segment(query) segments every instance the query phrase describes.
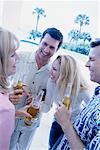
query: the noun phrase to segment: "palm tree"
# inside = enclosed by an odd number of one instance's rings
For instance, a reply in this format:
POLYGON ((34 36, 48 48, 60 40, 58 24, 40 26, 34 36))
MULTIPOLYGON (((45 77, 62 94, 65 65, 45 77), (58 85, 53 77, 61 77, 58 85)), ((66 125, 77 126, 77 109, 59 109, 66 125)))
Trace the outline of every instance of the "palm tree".
POLYGON ((78 41, 78 39, 80 35, 80 34, 79 30, 76 29, 72 29, 68 34, 68 35, 70 38, 69 44, 70 42, 71 44, 72 39, 74 41, 78 41))
POLYGON ((90 18, 84 14, 82 14, 84 15, 80 14, 76 17, 75 22, 75 23, 79 23, 80 26, 80 30, 79 28, 80 34, 81 32, 82 26, 85 25, 89 25, 90 23, 90 18))
POLYGON ((90 34, 91 33, 83 32, 81 35, 81 39, 83 39, 85 45, 85 43, 86 39, 89 43, 92 39, 92 38, 90 34))
POLYGON ((37 18, 36 23, 35 31, 37 34, 39 22, 40 16, 46 17, 45 12, 42 8, 35 8, 33 12, 34 15, 36 13, 37 14, 37 18))

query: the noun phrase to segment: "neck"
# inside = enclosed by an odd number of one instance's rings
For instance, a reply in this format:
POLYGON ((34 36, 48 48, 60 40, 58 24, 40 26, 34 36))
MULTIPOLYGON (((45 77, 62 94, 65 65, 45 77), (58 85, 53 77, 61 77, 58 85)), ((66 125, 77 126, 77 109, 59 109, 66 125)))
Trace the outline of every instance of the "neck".
POLYGON ((46 65, 47 63, 48 65, 48 61, 41 60, 38 56, 39 55, 35 55, 35 57, 38 68, 39 69, 46 65))

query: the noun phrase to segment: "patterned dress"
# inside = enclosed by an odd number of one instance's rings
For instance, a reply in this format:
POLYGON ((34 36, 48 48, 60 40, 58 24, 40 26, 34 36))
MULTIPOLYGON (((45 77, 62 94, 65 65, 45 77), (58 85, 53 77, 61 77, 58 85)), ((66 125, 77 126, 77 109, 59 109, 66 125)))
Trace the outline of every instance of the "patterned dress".
MULTIPOLYGON (((100 150, 100 86, 96 88, 94 96, 92 98, 88 104, 86 108, 85 107, 77 118, 73 125, 74 125, 74 128, 82 141, 85 146, 85 150, 100 150)), ((71 150, 71 148, 66 136, 64 134, 60 141, 58 145, 58 143, 56 143, 53 149, 58 150, 71 150)))

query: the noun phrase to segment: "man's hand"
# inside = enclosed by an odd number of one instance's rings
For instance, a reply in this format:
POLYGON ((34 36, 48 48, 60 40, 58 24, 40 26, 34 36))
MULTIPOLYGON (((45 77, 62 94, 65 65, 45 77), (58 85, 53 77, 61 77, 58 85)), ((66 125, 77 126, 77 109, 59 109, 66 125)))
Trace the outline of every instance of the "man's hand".
POLYGON ((59 104, 59 108, 58 106, 54 115, 57 121, 62 127, 62 129, 68 128, 67 127, 67 125, 69 125, 71 121, 70 122, 71 114, 71 109, 69 110, 67 110, 65 106, 63 104, 59 104))

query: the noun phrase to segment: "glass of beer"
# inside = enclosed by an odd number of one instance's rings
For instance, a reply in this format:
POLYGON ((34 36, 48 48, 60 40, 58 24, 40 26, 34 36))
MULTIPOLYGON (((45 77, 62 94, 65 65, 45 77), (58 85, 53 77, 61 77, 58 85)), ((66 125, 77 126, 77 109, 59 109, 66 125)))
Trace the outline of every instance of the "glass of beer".
POLYGON ((63 99, 63 103, 68 110, 69 110, 71 103, 70 95, 71 95, 72 84, 68 84, 66 89, 64 98, 63 99))
MULTIPOLYGON (((23 83, 21 81, 17 81, 19 82, 15 85, 13 87, 14 90, 21 89, 23 90, 23 83)), ((18 92, 20 93, 15 93, 15 95, 22 95, 22 92, 18 92)))
POLYGON ((41 90, 38 95, 37 95, 35 99, 33 97, 32 102, 33 103, 27 110, 27 111, 32 117, 33 118, 28 117, 24 117, 24 121, 25 125, 30 126, 31 126, 34 120, 37 119, 38 113, 39 115, 40 104, 42 100, 44 92, 45 91, 41 90))
POLYGON ((33 119, 35 119, 37 116, 39 112, 39 107, 38 107, 34 105, 32 106, 30 106, 27 110, 27 111, 32 117, 33 118, 28 117, 25 117, 24 120, 25 125, 30 126, 31 126, 31 125, 33 121, 33 119))

